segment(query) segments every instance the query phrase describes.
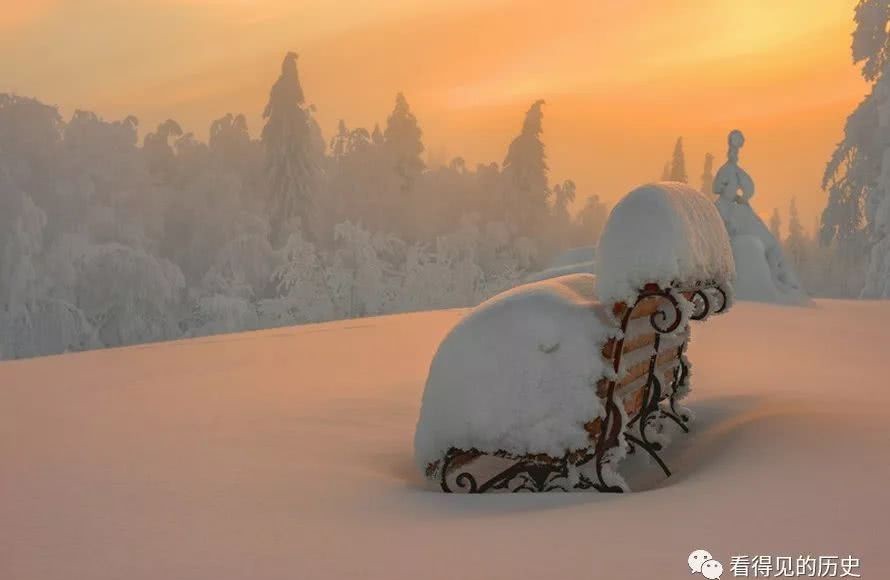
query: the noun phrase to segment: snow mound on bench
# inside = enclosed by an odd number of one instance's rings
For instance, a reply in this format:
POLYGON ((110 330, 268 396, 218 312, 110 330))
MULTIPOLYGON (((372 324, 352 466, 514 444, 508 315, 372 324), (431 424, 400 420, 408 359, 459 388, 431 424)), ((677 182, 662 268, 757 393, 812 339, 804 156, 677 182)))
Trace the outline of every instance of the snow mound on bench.
POLYGON ((443 457, 451 447, 492 452, 503 450, 518 454, 543 453, 555 456, 589 446, 588 435, 583 426, 603 413, 593 385, 603 376, 604 368, 599 351, 615 329, 609 325, 594 296, 594 277, 589 274, 576 274, 519 286, 492 298, 469 312, 441 343, 430 367, 415 437, 415 456, 421 469, 443 457))
POLYGON ((632 301, 641 287, 650 282, 665 286, 675 283, 682 285, 703 281, 715 281, 728 290, 734 278, 735 268, 732 251, 725 225, 714 203, 701 193, 685 184, 676 182, 662 182, 642 186, 630 192, 612 210, 599 243, 597 270, 598 281, 597 292, 604 302, 632 301))

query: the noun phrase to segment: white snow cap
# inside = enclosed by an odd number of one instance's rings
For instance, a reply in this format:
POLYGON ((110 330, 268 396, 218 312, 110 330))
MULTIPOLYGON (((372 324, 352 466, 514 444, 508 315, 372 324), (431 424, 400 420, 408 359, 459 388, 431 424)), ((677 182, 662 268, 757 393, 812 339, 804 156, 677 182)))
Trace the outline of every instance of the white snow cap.
POLYGON ((590 441, 583 425, 601 415, 602 407, 594 386, 606 370, 599 352, 614 330, 600 318, 593 292, 594 278, 591 274, 576 274, 520 286, 494 297, 472 310, 445 338, 433 359, 426 385, 415 440, 416 459, 421 469, 444 456, 451 447, 492 452, 503 450, 518 454, 538 452, 560 457, 565 451, 588 447, 590 441))
POLYGON ((675 284, 682 287, 700 281, 714 281, 729 290, 735 275, 733 256, 726 228, 714 203, 703 194, 686 184, 677 182, 661 182, 641 186, 627 194, 612 210, 601 238, 598 250, 597 277, 597 293, 603 302, 632 301, 639 290, 648 283, 658 283, 662 288, 675 284))

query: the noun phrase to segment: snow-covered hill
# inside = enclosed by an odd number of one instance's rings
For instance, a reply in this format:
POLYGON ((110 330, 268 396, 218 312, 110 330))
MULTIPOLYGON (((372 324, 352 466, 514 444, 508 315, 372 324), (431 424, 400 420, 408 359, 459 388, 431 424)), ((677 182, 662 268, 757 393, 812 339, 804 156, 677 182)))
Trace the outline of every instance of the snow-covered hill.
POLYGON ((569 494, 476 496, 429 493, 413 463, 411 446, 424 379, 436 346, 463 311, 445 311, 356 320, 2 363, 0 367, 0 579, 214 580, 348 578, 410 579, 621 578, 633 580, 691 578, 685 559, 692 549, 706 548, 729 569, 731 555, 852 555, 860 558, 862 578, 885 578, 890 572, 890 554, 883 548, 890 531, 890 425, 890 303, 819 302, 811 309, 741 303, 730 314, 694 328, 690 356, 695 369, 689 406, 698 414, 692 433, 664 454, 676 475, 645 491, 628 495, 569 494))

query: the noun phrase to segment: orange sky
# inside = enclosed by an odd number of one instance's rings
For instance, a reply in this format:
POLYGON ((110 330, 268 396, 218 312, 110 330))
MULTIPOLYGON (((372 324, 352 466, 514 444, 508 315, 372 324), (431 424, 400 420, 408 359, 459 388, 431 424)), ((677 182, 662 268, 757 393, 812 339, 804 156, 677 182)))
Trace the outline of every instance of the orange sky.
POLYGON ((437 154, 499 163, 530 102, 545 98, 545 136, 553 179, 575 178, 581 196, 594 192, 612 201, 636 184, 658 178, 677 135, 685 136, 690 181, 698 186, 703 154, 710 150, 722 163, 727 130, 738 127, 748 134, 741 161, 758 183, 755 205, 765 215, 778 205, 785 213, 791 197, 796 194, 808 229, 825 202, 819 187, 821 172, 849 112, 868 90, 849 58, 854 0, 511 0, 102 0, 13 0, 0 13, 0 92, 9 90, 59 105, 66 116, 78 107, 92 109, 111 119, 135 113, 145 131, 169 116, 203 137, 211 120, 231 111, 247 113, 253 134, 259 134, 261 110, 286 50, 299 51, 304 88, 328 137, 341 116, 351 127, 385 120, 396 91, 403 90, 422 124, 428 149, 437 154))

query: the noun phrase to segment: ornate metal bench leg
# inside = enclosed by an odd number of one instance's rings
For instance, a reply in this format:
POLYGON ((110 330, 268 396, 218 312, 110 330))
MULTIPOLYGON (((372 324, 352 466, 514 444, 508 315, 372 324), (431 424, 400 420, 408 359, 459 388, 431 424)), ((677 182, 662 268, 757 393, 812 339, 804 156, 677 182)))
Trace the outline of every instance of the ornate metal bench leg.
POLYGON ((638 427, 640 438, 645 445, 657 451, 662 449, 661 444, 656 442, 650 442, 647 435, 646 430, 649 424, 652 413, 660 409, 659 404, 661 397, 661 383, 652 371, 650 375, 649 383, 646 387, 646 398, 640 413, 638 427))
POLYGON ((684 343, 679 349, 678 355, 679 363, 676 370, 670 396, 668 401, 669 405, 669 409, 661 409, 662 415, 674 421, 684 432, 688 433, 689 429, 687 423, 690 419, 676 410, 677 394, 677 388, 685 384, 688 379, 688 369, 683 360, 684 343))
POLYGON ((660 457, 657 452, 662 449, 661 444, 649 441, 646 432, 651 414, 655 411, 660 409, 659 403, 661 396, 661 383, 652 371, 650 374, 650 381, 646 388, 646 399, 640 413, 638 421, 638 430, 640 434, 639 438, 629 433, 625 433, 625 438, 635 445, 646 451, 658 464, 667 476, 670 477, 671 473, 668 467, 660 457))
POLYGON ((595 470, 598 481, 592 484, 594 488, 601 492, 620 493, 624 491, 621 487, 608 484, 603 478, 603 465, 607 451, 617 445, 621 432, 621 413, 614 401, 613 394, 614 384, 609 390, 606 400, 605 416, 603 420, 601 433, 595 449, 595 470))
POLYGON ((667 477, 671 477, 671 472, 667 466, 657 453, 650 445, 630 434, 626 432, 625 436, 628 440, 642 448, 656 461, 667 477))

